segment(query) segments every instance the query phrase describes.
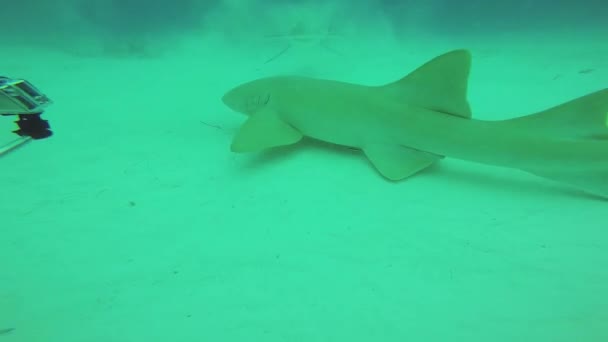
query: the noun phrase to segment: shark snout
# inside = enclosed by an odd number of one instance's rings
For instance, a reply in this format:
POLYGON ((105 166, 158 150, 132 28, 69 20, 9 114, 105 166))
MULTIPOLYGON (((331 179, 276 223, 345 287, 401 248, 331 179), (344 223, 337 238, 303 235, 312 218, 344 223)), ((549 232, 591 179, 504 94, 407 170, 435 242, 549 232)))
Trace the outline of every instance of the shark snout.
POLYGON ((221 98, 221 100, 225 105, 230 107, 230 91, 227 91, 221 98))
POLYGON ((269 105, 271 97, 271 89, 269 89, 268 81, 261 80, 256 80, 236 86, 236 87, 226 92, 221 98, 223 103, 234 111, 247 115, 254 113, 269 105))
POLYGON ((227 92, 221 97, 221 101, 228 107, 233 110, 239 112, 241 108, 240 109, 239 103, 238 96, 236 96, 234 89, 227 92))

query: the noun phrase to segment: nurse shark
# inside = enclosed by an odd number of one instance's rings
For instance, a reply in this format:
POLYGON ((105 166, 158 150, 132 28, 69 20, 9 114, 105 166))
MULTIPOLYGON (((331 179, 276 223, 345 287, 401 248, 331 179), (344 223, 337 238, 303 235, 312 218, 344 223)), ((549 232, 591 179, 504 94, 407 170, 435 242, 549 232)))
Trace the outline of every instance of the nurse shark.
POLYGON ((392 181, 399 181, 412 176, 446 157, 495 166, 517 169, 572 186, 589 193, 608 198, 608 88, 581 97, 536 113, 504 120, 489 121, 473 119, 467 96, 471 59, 470 51, 462 49, 448 52, 429 61, 397 81, 379 86, 360 85, 331 80, 292 76, 267 77, 244 83, 230 90, 221 99, 231 109, 249 116, 233 138, 231 150, 238 153, 256 152, 280 146, 295 144, 305 137, 361 150, 381 175, 392 181))

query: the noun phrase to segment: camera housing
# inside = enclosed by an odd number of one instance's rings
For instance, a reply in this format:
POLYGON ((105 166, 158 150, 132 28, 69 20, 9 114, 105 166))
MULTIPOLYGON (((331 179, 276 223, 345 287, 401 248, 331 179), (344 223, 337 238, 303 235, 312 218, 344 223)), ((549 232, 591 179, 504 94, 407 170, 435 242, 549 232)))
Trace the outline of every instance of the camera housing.
POLYGON ((52 135, 48 121, 42 119, 41 115, 46 107, 53 103, 52 101, 29 82, 21 79, 13 79, 6 77, 0 76, 0 115, 7 116, 18 116, 16 123, 19 129, 12 132, 22 137, 28 137, 34 139, 43 139, 52 135))

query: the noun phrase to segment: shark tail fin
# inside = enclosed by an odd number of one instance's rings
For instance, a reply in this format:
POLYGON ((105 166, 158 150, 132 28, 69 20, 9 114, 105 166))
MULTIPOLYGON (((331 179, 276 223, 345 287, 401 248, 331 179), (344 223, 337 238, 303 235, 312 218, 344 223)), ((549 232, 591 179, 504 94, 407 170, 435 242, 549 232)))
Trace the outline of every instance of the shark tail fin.
POLYGON ((555 138, 583 139, 600 140, 608 140, 608 89, 605 89, 586 95, 565 103, 534 114, 507 120, 505 122, 513 124, 515 129, 530 130, 535 134, 543 134, 555 138))
POLYGON ((467 97, 468 80, 470 72, 471 58, 470 52, 466 50, 455 50, 434 58, 421 66, 400 80, 383 86, 383 90, 390 92, 396 97, 407 101, 412 104, 436 111, 466 118, 471 118, 471 112, 467 97))
POLYGON ((528 171, 540 176, 577 187, 585 191, 608 199, 608 89, 604 89, 534 114, 505 121, 514 126, 511 128, 529 132, 537 136, 545 136, 550 140, 556 141, 556 148, 565 153, 563 159, 564 168, 547 168, 528 171))

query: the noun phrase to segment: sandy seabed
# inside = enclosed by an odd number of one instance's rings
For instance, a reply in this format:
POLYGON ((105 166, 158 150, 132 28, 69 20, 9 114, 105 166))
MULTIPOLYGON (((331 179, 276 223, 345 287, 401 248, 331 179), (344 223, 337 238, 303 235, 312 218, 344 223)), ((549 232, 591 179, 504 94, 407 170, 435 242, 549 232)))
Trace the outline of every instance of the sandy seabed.
MULTIPOLYGON (((475 118, 498 119, 531 113, 606 87, 608 45, 588 35, 586 39, 564 41, 558 36, 490 39, 377 41, 361 39, 345 43, 341 55, 315 45, 289 51, 269 64, 265 63, 278 47, 226 46, 219 37, 199 38, 158 56, 143 58, 98 57, 21 47, 2 55, 2 74, 29 79, 55 101, 45 114, 56 133, 52 138, 36 142, 1 158, 0 341, 15 342, 256 341, 608 341, 608 229, 607 203, 531 175, 448 159, 430 171, 398 184, 385 182, 359 153, 310 141, 260 155, 234 155, 229 150, 230 139, 244 118, 224 107, 219 98, 231 86, 261 76, 287 72, 367 84, 383 84, 399 78, 436 55, 463 46, 474 53, 469 95, 475 118)), ((1 127, 9 127, 10 118, 2 118, 1 127)))

